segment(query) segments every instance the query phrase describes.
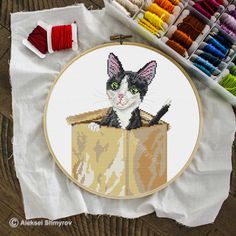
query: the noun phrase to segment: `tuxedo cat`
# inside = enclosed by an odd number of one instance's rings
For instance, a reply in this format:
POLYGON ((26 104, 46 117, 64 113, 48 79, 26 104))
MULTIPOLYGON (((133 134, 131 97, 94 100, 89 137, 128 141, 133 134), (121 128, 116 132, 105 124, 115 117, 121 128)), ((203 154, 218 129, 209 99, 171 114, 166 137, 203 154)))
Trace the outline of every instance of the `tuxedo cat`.
POLYGON ((156 61, 151 61, 138 71, 139 72, 125 71, 122 66, 122 65, 117 56, 110 52, 107 62, 107 71, 109 78, 106 84, 106 92, 109 100, 111 104, 111 107, 108 111, 106 115, 101 122, 97 123, 93 122, 89 124, 89 128, 93 131, 99 131, 100 126, 106 126, 125 129, 129 130, 138 128, 142 126, 142 124, 139 107, 145 96, 148 90, 148 87, 154 78, 155 77, 157 64, 156 61))

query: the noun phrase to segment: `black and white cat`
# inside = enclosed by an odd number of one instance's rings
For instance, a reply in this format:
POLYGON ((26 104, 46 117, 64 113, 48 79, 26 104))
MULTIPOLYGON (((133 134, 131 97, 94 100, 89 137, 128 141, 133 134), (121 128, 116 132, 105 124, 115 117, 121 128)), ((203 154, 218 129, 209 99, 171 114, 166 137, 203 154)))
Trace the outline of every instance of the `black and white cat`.
POLYGON ((107 71, 109 78, 106 85, 106 91, 107 95, 112 107, 107 113, 100 123, 93 122, 89 124, 89 128, 93 131, 99 131, 100 126, 106 126, 120 128, 129 130, 138 128, 142 126, 142 124, 139 107, 145 96, 148 90, 148 87, 154 78, 155 77, 157 64, 156 61, 151 61, 138 71, 139 72, 125 71, 122 66, 122 65, 117 56, 110 52, 107 62, 107 71))

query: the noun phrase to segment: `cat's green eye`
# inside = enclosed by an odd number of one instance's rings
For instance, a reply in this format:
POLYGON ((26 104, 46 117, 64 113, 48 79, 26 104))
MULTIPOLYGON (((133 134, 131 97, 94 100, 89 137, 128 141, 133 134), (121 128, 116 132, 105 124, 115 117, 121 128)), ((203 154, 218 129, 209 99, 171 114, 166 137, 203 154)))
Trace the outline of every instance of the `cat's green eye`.
POLYGON ((128 90, 133 94, 135 94, 139 92, 139 90, 134 86, 133 86, 128 90))
POLYGON ((115 81, 111 83, 111 86, 112 90, 116 90, 120 87, 119 86, 118 82, 115 82, 115 81))

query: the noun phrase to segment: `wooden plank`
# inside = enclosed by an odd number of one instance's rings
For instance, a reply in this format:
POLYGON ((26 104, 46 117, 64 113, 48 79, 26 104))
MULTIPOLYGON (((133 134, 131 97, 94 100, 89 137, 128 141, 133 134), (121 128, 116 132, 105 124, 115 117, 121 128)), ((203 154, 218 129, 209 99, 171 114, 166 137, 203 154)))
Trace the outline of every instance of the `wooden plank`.
POLYGON ((230 189, 230 195, 236 198, 236 137, 235 139, 232 146, 232 169, 233 169, 231 174, 230 189))
POLYGON ((104 6, 104 1, 102 0, 91 0, 92 3, 100 8, 103 8, 104 6))
POLYGON ((229 196, 226 200, 225 200, 219 213, 215 221, 215 226, 225 235, 236 235, 236 198, 230 195, 229 196))
MULTIPOLYGON (((6 51, 2 56, 0 60, 0 95, 1 93, 0 100, 0 113, 4 114, 6 117, 10 118, 12 113, 11 108, 11 88, 9 80, 9 67, 8 63, 10 55, 10 50, 8 47, 8 45, 5 45, 5 46, 7 50, 6 51)), ((6 41, 8 40, 7 38, 6 41)))
POLYGON ((0 59, 7 53, 10 47, 10 31, 5 28, 1 25, 0 26, 0 46, 1 44, 0 49, 0 59))
POLYGON ((97 9, 104 5, 103 4, 102 0, 98 0, 101 1, 97 3, 96 1, 93 2, 89 0, 60 0, 9 0, 1 0, 0 22, 0 24, 8 29, 9 29, 10 25, 10 13, 12 12, 27 11, 33 11, 46 9, 59 7, 63 7, 76 4, 77 3, 84 3, 86 7, 93 5, 95 10, 96 9, 97 9))
POLYGON ((6 236, 4 235, 9 235, 11 233, 11 229, 8 227, 7 226, 5 223, 6 222, 1 222, 0 220, 0 227, 1 231, 0 229, 1 235, 6 236))
POLYGON ((7 13, 8 3, 8 1, 6 0, 1 0, 1 4, 0 19, 0 23, 5 26, 6 19, 7 15, 8 11, 7 13))
MULTIPOLYGON (((116 235, 116 226, 117 228, 116 222, 116 218, 118 217, 112 216, 111 215, 110 222, 110 235, 113 235, 111 236, 116 235)), ((99 227, 98 224, 97 227, 99 227)), ((130 236, 132 236, 131 234, 130 236)))
POLYGON ((168 219, 157 217, 155 213, 151 213, 153 214, 146 215, 145 217, 141 217, 141 219, 144 223, 147 226, 145 227, 153 228, 154 231, 160 234, 167 235, 169 235, 171 231, 172 232, 177 232, 179 229, 179 225, 176 223, 177 222, 171 219, 168 219))
POLYGON ((141 220, 144 218, 141 217, 137 220, 136 225, 135 232, 135 236, 142 236, 142 232, 143 222, 145 222, 141 220))

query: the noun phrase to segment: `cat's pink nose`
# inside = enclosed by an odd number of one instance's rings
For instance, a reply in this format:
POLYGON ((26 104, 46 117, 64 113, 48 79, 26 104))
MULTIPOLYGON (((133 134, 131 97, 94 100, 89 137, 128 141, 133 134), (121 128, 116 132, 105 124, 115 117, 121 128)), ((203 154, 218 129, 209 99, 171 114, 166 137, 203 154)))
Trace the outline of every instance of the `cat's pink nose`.
POLYGON ((124 96, 124 94, 120 93, 118 95, 119 100, 120 98, 121 100, 124 96))

